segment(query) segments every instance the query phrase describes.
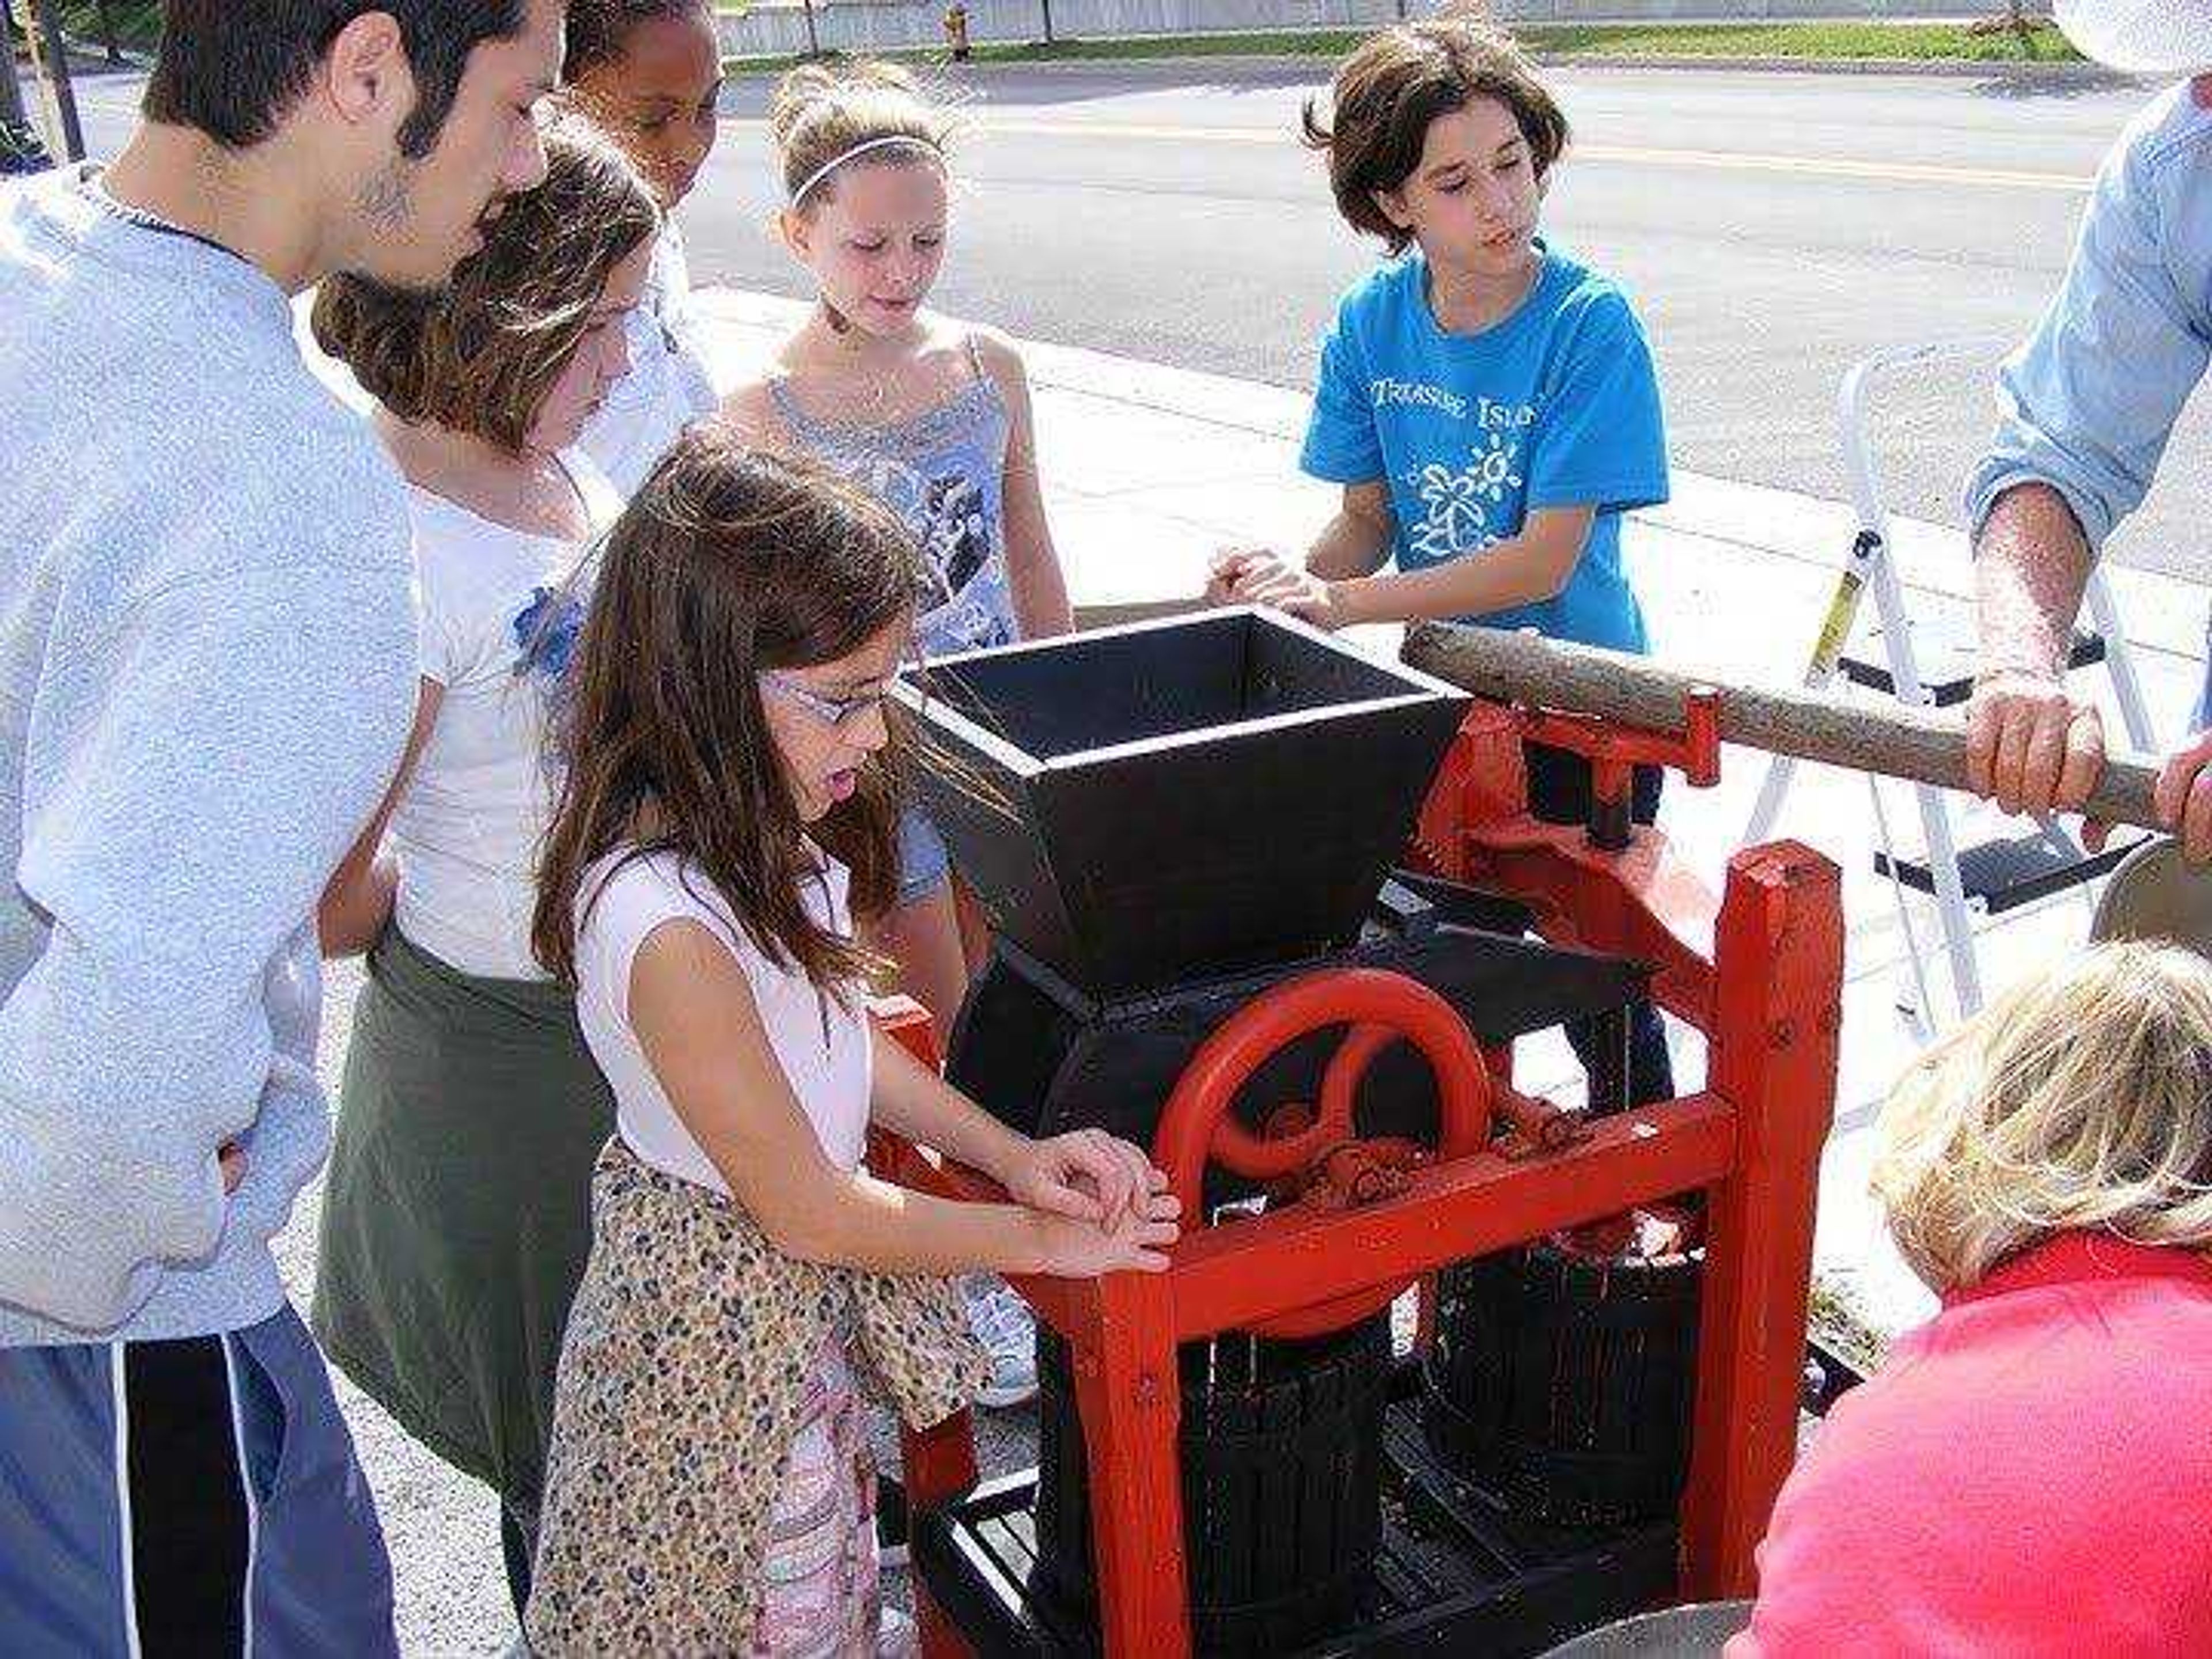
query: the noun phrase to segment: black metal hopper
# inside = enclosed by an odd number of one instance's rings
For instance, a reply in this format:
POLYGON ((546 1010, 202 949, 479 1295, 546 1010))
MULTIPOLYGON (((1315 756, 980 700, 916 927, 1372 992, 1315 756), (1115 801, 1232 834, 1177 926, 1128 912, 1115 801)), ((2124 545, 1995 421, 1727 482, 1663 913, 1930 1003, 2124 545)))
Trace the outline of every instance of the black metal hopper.
POLYGON ((1466 694, 1423 673, 1369 659, 1322 632, 1272 611, 1237 608, 964 654, 936 662, 898 688, 922 729, 921 796, 994 928, 1087 994, 1118 995, 1320 952, 1353 940, 1463 714, 1466 694))

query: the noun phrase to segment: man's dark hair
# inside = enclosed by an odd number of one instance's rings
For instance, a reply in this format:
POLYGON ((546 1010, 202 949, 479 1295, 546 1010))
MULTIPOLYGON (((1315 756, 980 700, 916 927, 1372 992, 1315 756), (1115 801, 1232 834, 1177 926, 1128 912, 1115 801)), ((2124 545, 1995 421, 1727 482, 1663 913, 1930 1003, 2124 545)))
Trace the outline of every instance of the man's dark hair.
POLYGON ((416 103, 398 136, 401 155, 417 159, 433 149, 453 106, 471 51, 481 43, 518 37, 526 20, 529 0, 164 0, 164 30, 142 107, 147 119, 198 129, 228 149, 246 149, 270 137, 340 32, 357 16, 383 11, 397 21, 416 86, 416 103))

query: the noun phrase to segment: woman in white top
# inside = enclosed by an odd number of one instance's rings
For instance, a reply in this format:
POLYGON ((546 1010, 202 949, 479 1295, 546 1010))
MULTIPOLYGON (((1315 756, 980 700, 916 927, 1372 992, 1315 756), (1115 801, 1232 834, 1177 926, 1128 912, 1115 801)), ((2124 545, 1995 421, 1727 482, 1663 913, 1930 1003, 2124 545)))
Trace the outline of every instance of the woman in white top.
POLYGON ((620 504, 576 439, 626 365, 625 322, 641 295, 660 215, 620 149, 578 120, 549 132, 547 182, 507 204, 443 295, 408 295, 343 277, 324 285, 313 313, 317 340, 376 398, 375 426, 410 483, 420 611, 421 687, 415 726, 391 793, 326 890, 319 917, 326 955, 369 951, 345 1068, 321 1223, 315 1330, 333 1359, 420 1441, 500 1492, 505 1553, 518 1608, 525 1595, 561 1333, 589 1244, 589 1166, 612 1125, 611 1101, 578 1034, 573 998, 539 971, 529 947, 534 854, 553 794, 544 756, 550 708, 583 616, 579 566, 620 504))
POLYGON ((714 410, 717 398, 690 302, 688 259, 674 213, 695 185, 715 142, 723 72, 710 0, 570 0, 563 79, 574 105, 623 147, 655 196, 664 215, 642 300, 627 321, 630 368, 583 433, 582 445, 626 498, 633 494, 686 424, 714 410))

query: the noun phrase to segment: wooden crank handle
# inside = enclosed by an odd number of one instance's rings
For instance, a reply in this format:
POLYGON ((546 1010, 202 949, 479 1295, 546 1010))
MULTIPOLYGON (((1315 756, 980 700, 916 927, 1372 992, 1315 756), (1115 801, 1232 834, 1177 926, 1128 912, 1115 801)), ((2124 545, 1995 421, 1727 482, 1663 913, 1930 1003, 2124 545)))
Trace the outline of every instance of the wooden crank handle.
MULTIPOLYGON (((1410 630, 1404 655, 1412 665, 1488 698, 1601 717, 1671 734, 1683 731, 1685 697, 1699 688, 1718 690, 1721 739, 1759 750, 1956 791, 1968 791, 1963 721, 1946 712, 1891 701, 1848 701, 1809 690, 1735 684, 1660 665, 1645 658, 1515 631, 1426 623, 1410 630)), ((2152 800, 2159 765, 2140 755, 2109 753, 2101 776, 2082 810, 2086 816, 2111 823, 2163 830, 2152 800)))
POLYGON ((1422 1053, 1434 1073, 1439 1104, 1438 1152, 1449 1158, 1479 1150, 1489 1143, 1492 1091, 1480 1048, 1450 1004, 1431 988, 1401 974, 1375 969, 1323 969, 1275 986, 1242 1006, 1211 1035, 1188 1062, 1165 1105, 1154 1139, 1154 1161, 1170 1177, 1170 1188, 1182 1201, 1187 1226, 1200 1215, 1204 1170, 1210 1160, 1253 1179, 1280 1176, 1352 1133, 1351 1108, 1359 1074, 1381 1050, 1402 1037, 1422 1053), (1264 1061, 1284 1047, 1316 1030, 1347 1024, 1353 1028, 1324 1077, 1321 1114, 1313 1127, 1286 1141, 1262 1141, 1239 1124, 1231 1108, 1237 1092, 1264 1061))

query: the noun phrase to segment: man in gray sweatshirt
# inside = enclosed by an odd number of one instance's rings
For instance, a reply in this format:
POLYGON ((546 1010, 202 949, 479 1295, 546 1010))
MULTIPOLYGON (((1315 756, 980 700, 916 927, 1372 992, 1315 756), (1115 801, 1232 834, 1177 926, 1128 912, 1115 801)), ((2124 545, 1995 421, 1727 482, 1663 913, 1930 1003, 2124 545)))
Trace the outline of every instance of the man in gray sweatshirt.
POLYGON ((0 1647, 11 1656, 191 1652, 356 1655, 392 1651, 391 1579, 380 1533, 321 1360, 286 1301, 268 1243, 325 1154, 327 1109, 313 1074, 321 986, 313 910, 325 881, 387 787, 410 720, 416 663, 404 494, 370 429, 323 392, 295 348, 289 297, 336 270, 426 289, 442 284, 499 198, 544 176, 533 112, 562 59, 559 0, 172 0, 139 130, 116 163, 0 186, 0 1647))

